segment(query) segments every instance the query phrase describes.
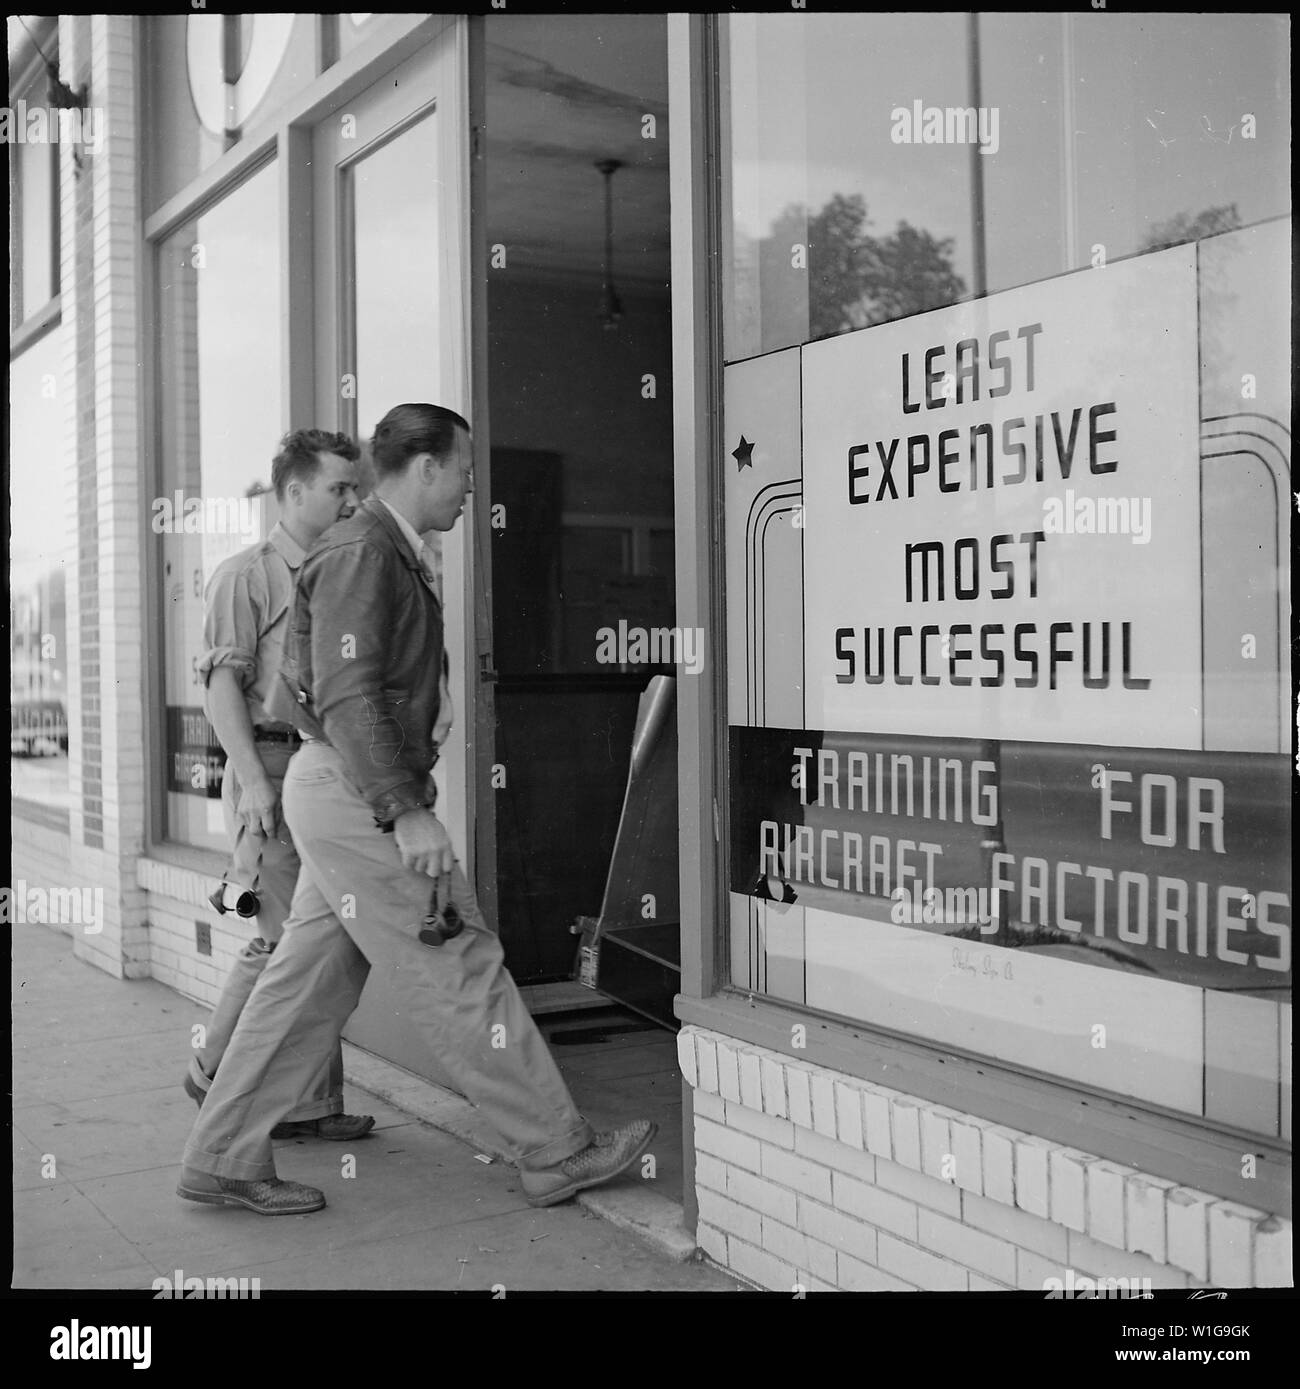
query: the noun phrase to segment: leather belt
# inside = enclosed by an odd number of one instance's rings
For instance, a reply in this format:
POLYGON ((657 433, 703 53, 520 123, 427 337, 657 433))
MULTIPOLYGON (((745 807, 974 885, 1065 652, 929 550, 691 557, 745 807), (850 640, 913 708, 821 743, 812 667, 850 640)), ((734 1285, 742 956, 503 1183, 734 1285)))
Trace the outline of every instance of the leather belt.
POLYGON ((272 730, 255 728, 254 733, 256 742, 264 742, 283 743, 293 745, 300 743, 302 739, 298 731, 294 729, 286 730, 272 730))

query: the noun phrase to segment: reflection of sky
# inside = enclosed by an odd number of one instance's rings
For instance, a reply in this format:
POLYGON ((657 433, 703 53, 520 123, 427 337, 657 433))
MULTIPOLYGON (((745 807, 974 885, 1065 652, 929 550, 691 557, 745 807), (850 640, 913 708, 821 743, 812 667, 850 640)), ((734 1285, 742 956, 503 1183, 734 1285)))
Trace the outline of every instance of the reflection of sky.
POLYGON ((355 188, 358 428, 368 438, 381 416, 398 403, 427 401, 442 403, 446 387, 441 371, 436 291, 439 256, 435 118, 430 115, 364 160, 357 167, 355 188))
POLYGON ((278 264, 278 193, 274 167, 269 167, 200 218, 195 240, 205 248, 206 265, 198 274, 198 326, 201 373, 199 416, 203 487, 206 495, 239 497, 255 480, 269 484, 271 460, 283 429, 280 403, 281 325, 278 264))
POLYGON ((62 329, 53 329, 12 363, 10 373, 10 417, 11 581, 16 591, 32 583, 62 561, 71 545, 64 513, 65 497, 62 403, 57 392, 52 399, 42 395, 46 376, 61 383, 62 329))
MULTIPOLYGON (((1082 14, 1069 17, 1074 74, 1075 265, 1087 261, 1094 243, 1103 243, 1110 259, 1136 251, 1154 222, 1236 201, 1243 224, 1288 211, 1288 30, 1281 16, 1082 14), (1259 118, 1258 139, 1245 142, 1229 129, 1249 110, 1259 118)), ((969 147, 892 144, 890 112, 896 107, 968 105, 966 15, 798 15, 732 18, 737 163, 734 214, 742 236, 762 237, 788 202, 805 202, 816 212, 834 192, 864 196, 875 236, 889 234, 901 217, 939 237, 955 236, 957 272, 970 279, 969 147)), ((999 153, 979 158, 985 182, 990 289, 1058 274, 1065 267, 1063 15, 981 15, 981 105, 999 108, 999 153)))

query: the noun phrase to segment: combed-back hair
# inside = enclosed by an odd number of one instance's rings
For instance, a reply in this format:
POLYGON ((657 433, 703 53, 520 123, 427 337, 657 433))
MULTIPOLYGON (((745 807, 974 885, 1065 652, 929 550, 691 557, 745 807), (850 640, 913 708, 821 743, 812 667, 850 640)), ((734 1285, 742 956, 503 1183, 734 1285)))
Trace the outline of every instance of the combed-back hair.
POLYGON ((316 429, 299 429, 286 434, 280 442, 278 451, 272 462, 271 481, 278 500, 283 501, 287 484, 295 478, 309 484, 320 470, 320 454, 335 454, 355 463, 360 457, 360 449, 354 440, 345 434, 316 429))
POLYGON ((403 470, 409 459, 416 454, 427 452, 441 460, 451 454, 457 429, 469 430, 469 425, 460 415, 444 407, 426 403, 407 403, 394 406, 378 424, 371 442, 371 452, 376 474, 379 479, 391 476, 403 470))

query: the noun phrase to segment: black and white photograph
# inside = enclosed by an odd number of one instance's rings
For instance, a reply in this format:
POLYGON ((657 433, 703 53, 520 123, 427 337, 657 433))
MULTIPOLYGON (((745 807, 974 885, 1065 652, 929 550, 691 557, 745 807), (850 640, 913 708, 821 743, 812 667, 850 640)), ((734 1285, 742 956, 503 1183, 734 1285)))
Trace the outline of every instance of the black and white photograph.
POLYGON ((1291 20, 1286 12, 878 10, 813 7, 615 13, 490 1, 467 13, 228 13, 200 2, 166 11, 7 16, 10 361, 6 417, 12 864, 0 901, 12 951, 13 1303, 32 1302, 23 1353, 43 1376, 76 1359, 176 1374, 196 1347, 160 1302, 201 1300, 214 1367, 263 1301, 305 1348, 277 1339, 265 1367, 338 1370, 320 1334, 335 1298, 387 1327, 410 1298, 860 1301, 961 1361, 958 1326, 1068 1340, 1084 1363, 1249 1361, 1280 1353, 1292 1261, 1292 850, 1298 711, 1293 663, 1291 20))

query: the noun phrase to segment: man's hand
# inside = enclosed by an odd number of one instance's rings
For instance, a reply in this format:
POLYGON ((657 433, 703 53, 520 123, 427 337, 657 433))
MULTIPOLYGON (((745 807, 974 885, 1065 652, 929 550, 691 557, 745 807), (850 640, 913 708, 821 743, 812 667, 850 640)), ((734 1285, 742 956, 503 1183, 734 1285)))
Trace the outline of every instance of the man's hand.
POLYGON ((279 796, 272 782, 264 777, 250 785, 240 784, 240 792, 237 810, 237 816, 249 833, 270 838, 277 834, 279 817, 279 796))
POLYGON ((455 860, 450 839, 445 828, 432 812, 424 808, 416 808, 405 812, 394 821, 394 835, 403 866, 436 879, 451 872, 455 860))

